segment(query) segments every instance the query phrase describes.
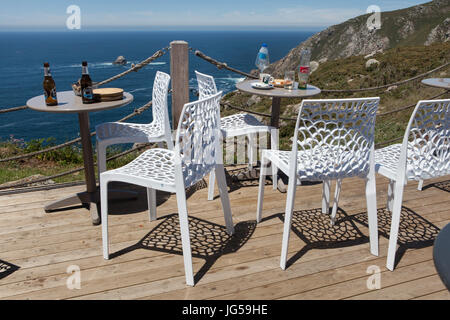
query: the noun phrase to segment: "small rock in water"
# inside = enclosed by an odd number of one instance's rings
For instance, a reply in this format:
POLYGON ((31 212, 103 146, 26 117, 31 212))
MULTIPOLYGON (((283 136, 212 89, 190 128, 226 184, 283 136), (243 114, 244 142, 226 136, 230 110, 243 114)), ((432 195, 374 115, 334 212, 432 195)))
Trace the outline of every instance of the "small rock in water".
POLYGON ((120 56, 112 63, 115 64, 121 65, 125 65, 127 64, 127 60, 122 56, 120 56))

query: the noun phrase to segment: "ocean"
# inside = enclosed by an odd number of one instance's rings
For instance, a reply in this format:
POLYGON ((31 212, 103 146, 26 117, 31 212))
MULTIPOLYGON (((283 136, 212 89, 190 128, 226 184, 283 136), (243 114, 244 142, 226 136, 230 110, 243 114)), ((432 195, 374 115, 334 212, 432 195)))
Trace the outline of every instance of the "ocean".
MULTIPOLYGON (((24 105, 29 98, 42 94, 43 62, 49 62, 57 91, 71 90, 71 85, 81 77, 81 61, 88 61, 91 78, 94 82, 103 80, 126 70, 133 63, 137 63, 152 55, 155 51, 168 46, 171 40, 187 40, 190 47, 197 49, 218 60, 223 61, 240 70, 249 71, 256 68, 254 64, 257 52, 263 42, 268 43, 270 58, 272 62, 282 58, 294 47, 312 35, 312 32, 292 31, 184 31, 68 32, 0 32, 0 109, 24 105), (112 65, 112 62, 120 55, 124 56, 129 63, 125 66, 112 65)), ((55 114, 25 110, 0 115, 0 140, 6 140, 12 137, 25 140, 53 137, 60 143, 79 136, 78 117, 74 114, 55 114)), ((120 87, 134 95, 134 102, 128 106, 100 112, 90 113, 91 131, 99 123, 118 120, 149 101, 152 95, 152 86, 155 74, 158 70, 170 73, 170 55, 166 54, 138 72, 130 74, 107 85, 111 87, 120 87)), ((190 53, 190 88, 196 88, 194 69, 215 76, 218 89, 227 92, 234 90, 236 83, 244 77, 226 70, 221 70, 190 53)), ((151 121, 151 110, 135 117, 129 122, 146 123, 151 121)), ((191 101, 197 98, 191 94, 191 101)))

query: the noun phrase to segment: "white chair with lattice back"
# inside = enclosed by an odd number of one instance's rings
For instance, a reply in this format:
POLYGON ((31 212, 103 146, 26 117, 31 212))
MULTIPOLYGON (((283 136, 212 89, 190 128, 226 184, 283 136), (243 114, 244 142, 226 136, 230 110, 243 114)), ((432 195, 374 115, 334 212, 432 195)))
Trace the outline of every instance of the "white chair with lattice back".
MULTIPOLYGON (((120 168, 102 173, 100 181, 103 248, 103 257, 109 260, 108 222, 108 205, 107 201, 108 183, 112 181, 118 181, 140 185, 154 191, 159 190, 176 193, 181 234, 182 246, 187 284, 193 286, 194 282, 192 266, 192 257, 190 243, 188 217, 185 188, 192 186, 202 179, 212 171, 216 171, 218 185, 228 234, 232 234, 234 230, 222 158, 222 150, 220 146, 220 102, 222 91, 205 99, 185 104, 181 114, 177 132, 175 150, 170 150, 158 148, 147 150, 130 163, 120 168)), ((156 219, 156 197, 149 198, 150 218, 151 222, 156 219)))
MULTIPOLYGON (((254 162, 254 151, 257 147, 257 133, 270 133, 271 137, 271 149, 276 150, 278 149, 278 132, 275 128, 266 125, 262 123, 251 114, 243 113, 239 113, 233 115, 221 118, 221 128, 224 139, 228 137, 233 137, 246 135, 249 143, 247 150, 248 151, 249 167, 251 169, 254 162)), ((199 72, 195 71, 197 79, 200 99, 208 96, 217 93, 217 88, 213 77, 199 72)), ((215 177, 214 172, 212 172, 209 178, 208 193, 208 200, 213 200, 214 193, 215 177)), ((273 188, 277 189, 277 172, 275 167, 272 172, 273 188)))
POLYGON ((170 76, 163 72, 157 71, 153 85, 152 100, 152 114, 153 118, 152 122, 148 124, 144 124, 117 122, 113 122, 103 123, 96 126, 97 150, 97 158, 99 175, 106 170, 106 148, 111 145, 125 143, 141 143, 156 142, 161 148, 162 142, 166 142, 168 149, 173 149, 173 144, 169 119, 167 98, 168 94, 170 80, 170 76))
POLYGON ((404 186, 408 180, 422 181, 428 179, 444 176, 450 174, 450 99, 444 100, 435 100, 419 101, 412 114, 405 133, 402 144, 395 144, 375 151, 376 171, 389 179, 387 209, 392 212, 392 217, 387 262, 387 268, 392 271, 395 266, 395 257, 400 220, 404 186))
MULTIPOLYGON (((285 270, 290 230, 297 184, 303 180, 308 181, 328 181, 337 180, 339 185, 342 179, 352 177, 359 177, 366 180, 365 188, 370 234, 370 250, 372 254, 378 255, 378 242, 377 219, 375 173, 374 152, 374 131, 376 114, 379 103, 379 98, 342 99, 336 100, 303 100, 300 106, 291 151, 263 150, 257 209, 257 222, 261 222, 264 192, 264 183, 266 172, 266 166, 270 162, 289 176, 289 182, 287 196, 284 228, 280 266, 285 270)), ((334 224, 338 204, 334 204, 330 223, 334 224)))

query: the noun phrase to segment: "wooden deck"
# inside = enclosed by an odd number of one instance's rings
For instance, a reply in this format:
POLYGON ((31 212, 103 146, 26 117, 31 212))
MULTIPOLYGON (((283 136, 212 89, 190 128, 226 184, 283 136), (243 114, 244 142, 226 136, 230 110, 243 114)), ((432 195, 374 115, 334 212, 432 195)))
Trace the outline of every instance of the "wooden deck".
POLYGON ((289 253, 291 265, 283 272, 279 267, 285 196, 267 185, 264 206, 264 221, 256 227, 255 218, 258 181, 250 181, 244 184, 233 184, 230 199, 237 233, 231 238, 225 232, 223 216, 219 198, 208 203, 206 187, 191 193, 188 201, 196 283, 195 287, 186 287, 177 220, 176 196, 158 192, 158 221, 150 223, 148 219, 145 189, 141 189, 138 201, 111 202, 110 232, 113 256, 109 261, 103 260, 101 253, 101 226, 92 226, 89 213, 84 207, 46 214, 43 209, 45 203, 84 189, 79 187, 0 196, 0 299, 450 299, 450 295, 437 275, 432 259, 432 244, 440 228, 450 223, 450 184, 448 177, 427 182, 424 192, 416 191, 417 182, 406 185, 400 235, 399 262, 394 272, 385 269, 389 227, 389 215, 385 210, 387 180, 377 175, 377 190, 380 236, 380 257, 372 256, 369 251, 364 191, 362 179, 344 179, 337 225, 330 228, 328 216, 320 214, 321 185, 302 186, 297 193, 294 221, 289 253), (69 275, 66 270, 73 264, 81 269, 81 289, 69 290, 66 285, 69 275), (366 284, 370 275, 367 271, 369 266, 378 266, 381 271, 381 290, 369 290, 366 284))

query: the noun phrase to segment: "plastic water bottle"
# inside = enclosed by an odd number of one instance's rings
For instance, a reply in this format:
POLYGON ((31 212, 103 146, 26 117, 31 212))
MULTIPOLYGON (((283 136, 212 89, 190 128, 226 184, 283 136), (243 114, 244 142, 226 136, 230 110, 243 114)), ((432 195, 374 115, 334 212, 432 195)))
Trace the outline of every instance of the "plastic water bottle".
POLYGON ((260 70, 261 74, 269 65, 270 64, 269 59, 268 47, 266 43, 263 43, 258 53, 255 63, 256 67, 260 70))
POLYGON ((310 50, 306 48, 301 51, 301 55, 299 68, 298 72, 299 84, 299 89, 307 89, 307 85, 310 72, 310 66, 311 52, 310 50))

